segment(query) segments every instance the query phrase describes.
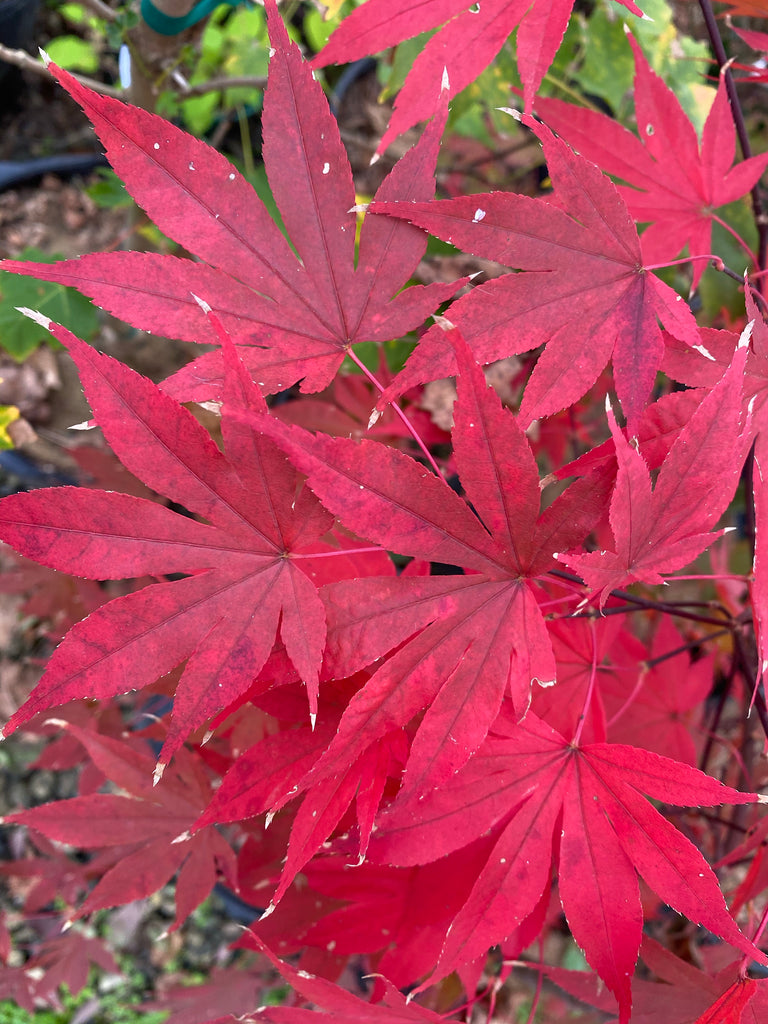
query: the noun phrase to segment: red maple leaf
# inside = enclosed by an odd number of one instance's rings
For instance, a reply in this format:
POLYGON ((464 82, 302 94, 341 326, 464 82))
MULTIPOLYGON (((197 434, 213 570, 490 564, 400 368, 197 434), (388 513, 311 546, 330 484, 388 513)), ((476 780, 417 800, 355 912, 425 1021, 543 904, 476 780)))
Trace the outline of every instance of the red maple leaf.
MULTIPOLYGON (((768 488, 764 482, 768 463, 768 326, 747 289, 745 304, 752 327, 752 336, 746 359, 743 392, 743 412, 749 415, 750 433, 754 441, 753 472, 752 476, 756 526, 753 571, 752 603, 757 632, 761 675, 768 670, 768 554, 768 488)), ((732 359, 738 338, 733 332, 708 329, 702 332, 702 350, 688 352, 671 340, 663 365, 664 371, 674 379, 695 387, 715 388, 732 359)))
POLYGON ((153 787, 152 778, 153 759, 133 743, 116 740, 64 722, 59 722, 85 746, 92 760, 126 795, 96 793, 59 801, 11 814, 4 819, 29 826, 50 839, 84 849, 121 848, 120 861, 104 873, 75 916, 80 916, 152 895, 178 871, 176 886, 177 920, 173 927, 178 927, 209 894, 219 871, 236 887, 235 854, 224 838, 212 827, 190 836, 187 831, 211 797, 210 787, 194 757, 186 750, 180 752, 173 768, 153 787))
MULTIPOLYGON (((764 1018, 756 1011, 766 1009, 768 997, 764 982, 756 982, 743 976, 744 959, 730 964, 713 975, 676 956, 648 935, 644 935, 639 955, 658 980, 635 977, 632 982, 633 1003, 632 1024, 749 1024, 755 1024, 764 1018), (750 1002, 752 1015, 744 1015, 743 1011, 750 1002)), ((544 967, 544 973, 561 988, 582 1002, 608 1013, 616 1012, 615 1002, 593 974, 554 967, 544 967)))
POLYGON ((712 689, 713 671, 713 656, 707 655, 692 664, 682 636, 668 617, 659 623, 649 652, 630 648, 627 659, 632 658, 636 679, 629 673, 603 673, 600 677, 600 690, 609 724, 608 734, 612 742, 633 744, 692 765, 696 765, 705 701, 712 689))
POLYGON ((427 708, 412 747, 406 778, 407 787, 433 786, 450 777, 481 743, 506 694, 521 716, 528 707, 532 679, 551 685, 557 672, 534 580, 554 566, 553 552, 567 536, 585 536, 602 513, 606 490, 592 478, 576 483, 540 515, 539 472, 525 434, 491 388, 457 331, 450 332, 460 369, 453 435, 456 464, 473 510, 446 485, 413 459, 374 442, 315 436, 263 416, 257 423, 286 450, 326 506, 377 543, 402 554, 463 567, 468 575, 362 580, 332 584, 324 592, 330 617, 325 672, 344 675, 370 664, 402 644, 350 701, 335 737, 311 778, 345 769, 373 742, 427 708))
MULTIPOLYGON (((396 101, 390 125, 378 146, 381 153, 397 135, 431 116, 429 97, 435 95, 447 71, 451 97, 469 85, 496 56, 513 30, 517 28, 517 50, 519 71, 524 84, 527 110, 559 47, 571 15, 573 0, 486 0, 467 9, 466 0, 369 0, 344 19, 313 63, 316 68, 333 63, 347 63, 393 46, 420 33, 443 26, 428 42, 417 58, 396 101)), ((631 0, 617 0, 635 15, 641 15, 643 11, 631 0)))
POLYGON ((748 955, 768 960, 738 929, 729 914, 715 876, 700 853, 652 805, 646 797, 673 804, 747 803, 766 799, 736 791, 686 765, 634 747, 600 743, 584 745, 568 741, 530 713, 521 724, 500 715, 485 744, 453 780, 417 799, 398 801, 383 815, 370 853, 379 862, 407 866, 439 858, 463 846, 499 823, 504 827, 467 901, 451 925, 433 979, 443 977, 507 936, 531 914, 549 883, 552 860, 557 862, 560 899, 574 937, 590 963, 619 1001, 621 1024, 628 1022, 631 1003, 630 981, 640 945, 643 920, 636 874, 640 874, 670 906, 711 930, 748 955))
MULTIPOLYGON (((134 198, 163 232, 205 262, 139 252, 98 254, 50 265, 5 261, 2 268, 76 287, 105 309, 142 330, 195 342, 219 343, 193 296, 205 298, 237 345, 252 375, 267 391, 280 391, 302 378, 303 391, 318 391, 329 385, 350 347, 357 342, 391 340, 414 329, 458 288, 460 282, 403 288, 427 247, 422 233, 409 226, 367 217, 356 253, 355 191, 349 162, 323 91, 288 36, 273 2, 267 4, 272 53, 263 117, 263 158, 272 193, 298 257, 252 188, 220 153, 153 114, 90 91, 66 72, 51 65, 53 73, 91 119, 113 166, 134 198)), ((426 200, 434 194, 434 169, 447 108, 444 98, 441 111, 417 145, 402 158, 376 193, 381 200, 426 200)), ((220 391, 223 369, 219 350, 190 363, 166 383, 166 391, 187 400, 207 400, 220 391)), ((439 87, 434 92, 432 114, 438 108, 439 87)))
MULTIPOLYGON (((690 256, 710 255, 712 224, 717 218, 715 210, 748 194, 768 165, 768 153, 745 160, 732 167, 735 155, 735 130, 724 78, 721 79, 699 143, 697 134, 674 93, 650 67, 639 45, 630 34, 636 65, 634 97, 639 138, 607 115, 555 99, 536 99, 536 108, 548 125, 586 158, 595 162, 604 171, 632 185, 618 189, 635 221, 651 224, 640 237, 644 263, 651 265, 668 263, 687 246, 690 256)), ((693 264, 693 287, 697 286, 706 264, 701 261, 693 264)))
POLYGON ((634 580, 657 584, 663 582, 663 575, 686 566, 723 532, 710 532, 733 497, 745 455, 747 436, 740 433, 742 401, 741 397, 748 338, 747 332, 723 378, 703 401, 679 435, 662 466, 653 489, 649 470, 640 452, 622 435, 609 405, 608 416, 619 466, 610 509, 610 520, 616 551, 558 554, 558 559, 580 574, 592 589, 599 592, 602 606, 611 590, 634 580))
POLYGON ((85 694, 99 699, 146 686, 188 658, 175 698, 173 721, 159 761, 165 764, 187 735, 248 688, 269 655, 278 634, 308 691, 311 714, 316 712, 318 676, 326 630, 324 609, 316 590, 295 556, 329 529, 333 519, 307 490, 296 494, 297 475, 274 445, 229 415, 252 404, 267 408, 232 353, 225 389, 227 408, 221 424, 228 456, 223 455, 191 414, 150 382, 54 325, 51 332, 67 346, 80 370, 85 394, 113 450, 132 473, 209 523, 182 516, 155 503, 130 496, 78 488, 58 488, 11 496, 0 505, 0 537, 28 556, 52 568, 98 579, 190 572, 184 579, 158 583, 102 606, 73 628, 51 657, 44 676, 27 701, 4 728, 5 735, 40 711, 85 694))
MULTIPOLYGON (((370 211, 404 218, 467 251, 526 272, 501 276, 476 288, 453 304, 449 314, 467 339, 480 364, 547 344, 527 384, 520 412, 522 425, 560 410, 582 397, 611 357, 618 396, 631 425, 639 418, 662 360, 664 345, 657 317, 688 345, 698 344, 700 335, 692 314, 680 296, 644 268, 636 227, 614 185, 596 166, 575 153, 544 126, 527 117, 522 118, 541 139, 554 191, 554 202, 511 193, 498 192, 423 203, 373 203, 370 211)), ((455 361, 440 329, 431 328, 383 398, 393 397, 415 384, 454 373, 455 361)))
MULTIPOLYGON (((327 980, 297 969, 276 957, 268 947, 255 935, 251 933, 249 944, 264 954, 303 999, 328 1012, 337 1024, 422 1024, 428 1022, 443 1024, 444 1017, 406 998, 393 986, 385 981, 385 994, 381 1003, 373 1004, 365 1001, 327 980)), ((252 1024, 263 1021, 273 1024, 310 1024, 318 1018, 316 1012, 308 1009, 274 1006, 264 1006, 259 1009, 252 1020, 252 1024)))

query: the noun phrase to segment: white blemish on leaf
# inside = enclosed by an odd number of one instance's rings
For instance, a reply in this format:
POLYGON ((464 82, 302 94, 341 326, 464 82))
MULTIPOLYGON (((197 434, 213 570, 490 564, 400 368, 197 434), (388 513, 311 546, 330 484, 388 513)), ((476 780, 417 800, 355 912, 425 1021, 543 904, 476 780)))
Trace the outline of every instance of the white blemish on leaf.
POLYGON ((486 211, 480 208, 476 209, 476 210, 471 223, 478 223, 484 219, 486 215, 486 211))
POLYGON ((159 150, 160 148, 160 143, 156 142, 157 143, 154 143, 153 147, 155 150, 159 150))
POLYGON ((45 329, 49 330, 52 323, 51 319, 38 311, 25 307, 15 307, 16 311, 19 312, 26 317, 45 329))
POLYGON ((329 173, 330 169, 330 165, 327 161, 323 164, 323 168, 322 171, 323 175, 327 175, 329 173))
POLYGON ((191 171, 197 170, 196 169, 193 162, 191 160, 188 165, 188 169, 191 171))
POLYGON ((699 344, 692 347, 699 352, 707 359, 711 361, 715 361, 714 357, 711 354, 704 346, 699 344))

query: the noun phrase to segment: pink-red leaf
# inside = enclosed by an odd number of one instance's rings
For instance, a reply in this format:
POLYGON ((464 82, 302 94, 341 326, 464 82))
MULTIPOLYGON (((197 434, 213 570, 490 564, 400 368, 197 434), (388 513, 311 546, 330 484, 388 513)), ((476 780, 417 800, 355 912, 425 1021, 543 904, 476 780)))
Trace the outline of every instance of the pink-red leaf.
POLYGON ((702 402, 679 435, 662 466, 654 488, 644 459, 619 430, 611 409, 607 410, 619 468, 609 513, 616 551, 562 554, 558 558, 581 575, 592 589, 600 592, 601 605, 611 590, 633 580, 662 583, 662 573, 669 573, 689 563, 720 534, 709 533, 734 495, 744 457, 746 436, 741 434, 742 384, 747 354, 748 331, 726 374, 702 402))
MULTIPOLYGON (((680 297, 644 268, 637 231, 615 186, 596 167, 555 138, 545 126, 524 118, 541 139, 554 189, 555 203, 503 192, 422 203, 372 204, 371 211, 403 218, 472 253, 527 272, 505 275, 477 288, 453 304, 450 315, 465 336, 480 364, 547 344, 527 385, 520 412, 522 424, 560 410, 582 397, 611 357, 618 394, 630 424, 636 425, 660 365, 664 347, 657 317, 688 345, 698 344, 698 331, 692 314, 680 297)), ((452 352, 439 328, 431 328, 384 398, 392 397, 416 383, 448 375, 456 368, 452 352)))
POLYGON ((636 748, 601 743, 573 746, 530 713, 522 724, 500 716, 482 749, 452 781, 419 799, 398 800, 384 816, 371 851, 380 862, 407 865, 450 853, 501 822, 503 829, 467 901, 450 927, 435 975, 441 977, 478 956, 489 945, 506 937, 532 911, 549 879, 548 866, 559 843, 559 875, 561 900, 572 930, 587 957, 620 1002, 622 1022, 628 1022, 631 1000, 629 983, 640 944, 642 918, 635 873, 644 877, 665 901, 751 956, 764 957, 740 932, 729 915, 715 876, 700 854, 651 804, 647 797, 675 804, 746 803, 758 798, 735 791, 685 765, 636 748))
POLYGON ((148 484, 210 521, 207 526, 140 499, 95 492, 36 493, 13 496, 0 506, 0 536, 53 567, 102 578, 117 574, 192 572, 186 579, 160 583, 103 606, 74 628, 54 654, 45 675, 25 705, 6 726, 6 734, 39 711, 82 695, 105 697, 146 685, 188 658, 176 695, 173 721, 161 758, 165 764, 187 734, 246 690, 269 655, 278 632, 294 665, 307 683, 311 712, 316 710, 318 672, 325 638, 325 614, 315 588, 290 553, 327 530, 332 520, 310 495, 296 504, 296 475, 272 444, 238 424, 227 425, 227 414, 247 407, 248 399, 234 365, 229 368, 223 433, 237 460, 225 458, 190 414, 150 382, 91 348, 56 326, 52 329, 77 361, 86 393, 99 424, 122 462, 148 484))
MULTIPOLYGON (((333 379, 350 345, 362 341, 388 341, 416 328, 458 287, 455 283, 403 288, 426 249, 423 234, 406 223, 369 218, 362 226, 359 250, 356 255, 355 192, 349 162, 320 84, 289 39, 274 2, 266 5, 272 51, 263 115, 265 170, 297 257, 250 185, 218 152, 153 114, 92 92, 66 72, 51 65, 53 72, 93 122, 116 172, 158 227, 205 263, 144 252, 99 254, 49 265, 5 261, 5 269, 77 287, 107 310, 143 330, 197 342, 218 342, 194 297, 205 298, 240 349, 249 370, 268 392, 281 390, 301 379, 304 391, 322 390, 333 379)), ((435 162, 448 105, 438 86, 430 98, 430 116, 441 111, 416 145, 402 158, 376 193, 383 200, 426 200, 433 194, 435 162)), ((198 359, 171 378, 165 389, 186 400, 221 397, 222 357, 217 350, 198 359)))

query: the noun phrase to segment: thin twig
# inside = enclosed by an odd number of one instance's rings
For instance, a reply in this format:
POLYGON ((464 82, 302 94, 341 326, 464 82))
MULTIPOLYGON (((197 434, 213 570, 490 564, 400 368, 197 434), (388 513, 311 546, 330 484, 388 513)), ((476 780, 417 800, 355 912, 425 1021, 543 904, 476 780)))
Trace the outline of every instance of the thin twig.
MULTIPOLYGON (((751 147, 735 83, 730 68, 722 39, 710 0, 698 0, 716 60, 724 79, 739 143, 744 159, 749 159, 752 155, 751 147)), ((768 263, 768 216, 763 209, 759 188, 756 183, 750 191, 753 214, 758 233, 758 270, 765 270, 768 263)))
POLYGON ((114 22, 118 20, 119 16, 117 11, 116 11, 101 0, 81 0, 82 5, 90 10, 93 14, 102 19, 109 22, 114 22))
MULTIPOLYGON (((38 59, 33 57, 25 51, 20 49, 13 49, 0 44, 0 60, 53 81, 53 77, 45 65, 38 59)), ((88 77, 73 73, 73 77, 81 84, 102 95, 120 99, 124 98, 123 90, 112 87, 88 77)))
POLYGON ((223 76, 218 78, 214 78, 207 81, 178 89, 184 98, 202 95, 215 91, 221 91, 232 88, 251 88, 257 90, 264 90, 268 80, 264 77, 251 76, 228 78, 223 76))

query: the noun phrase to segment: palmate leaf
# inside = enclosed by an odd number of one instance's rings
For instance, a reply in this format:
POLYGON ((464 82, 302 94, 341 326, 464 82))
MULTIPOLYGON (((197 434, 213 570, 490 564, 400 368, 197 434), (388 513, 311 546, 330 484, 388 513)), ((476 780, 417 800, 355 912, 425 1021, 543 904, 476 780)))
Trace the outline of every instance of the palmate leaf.
MULTIPOLYGON (((689 308, 678 294, 644 268, 638 234, 627 209, 613 184, 596 166, 575 153, 540 123, 523 118, 541 140, 554 190, 554 202, 506 192, 495 192, 426 203, 373 203, 370 211, 404 218, 469 252, 526 272, 501 276, 476 288, 453 304, 449 315, 463 333, 480 364, 547 344, 527 384, 520 411, 522 425, 562 409, 581 398, 611 358, 618 396, 632 429, 640 417, 662 360, 664 345, 657 318, 676 336, 692 347, 700 342, 697 325, 689 308)), ((449 375, 456 369, 453 354, 440 329, 432 328, 422 339, 400 375, 385 392, 383 401, 394 397, 415 384, 449 375)))
MULTIPOLYGON (((768 671, 768 543, 768 489, 765 482, 768 471, 768 325, 748 289, 745 306, 752 325, 751 343, 747 351, 743 387, 743 414, 749 417, 749 432, 754 441, 753 472, 752 476, 756 526, 754 561, 753 610, 758 639, 761 675, 768 671)), ((740 340, 733 332, 708 329, 701 333, 705 352, 687 351, 671 340, 663 364, 664 371, 674 379, 698 388, 714 389, 727 371, 740 340)))
MULTIPOLYGON (((636 65, 634 98, 640 139, 607 115, 551 98, 536 99, 536 109, 548 125, 585 157, 593 161, 605 172, 617 176, 633 187, 619 187, 619 192, 636 221, 650 224, 641 237, 643 259, 648 265, 669 262, 687 246, 690 256, 702 256, 711 253, 712 227, 715 210, 747 194, 768 166, 768 154, 752 157, 733 166, 736 134, 724 79, 720 79, 717 92, 700 140, 673 91, 654 73, 638 44, 630 35, 636 65)), ((707 263, 700 261, 693 263, 693 288, 697 285, 707 263)))
POLYGON ((401 554, 453 564, 468 570, 468 575, 362 580, 328 586, 324 592, 330 617, 325 672, 343 676, 370 664, 402 644, 350 701, 333 742, 309 778, 312 782, 348 768, 368 745, 427 709, 414 740, 405 779, 406 788, 427 789, 452 776, 482 742, 505 697, 510 697, 520 717, 527 711, 532 680, 551 685, 555 678, 555 663, 534 580, 554 566, 553 552, 567 536, 586 535, 603 512, 607 489, 600 477, 578 481, 541 514, 538 470, 526 436, 492 390, 457 331, 450 331, 460 369, 453 438, 456 462, 474 511, 442 481, 409 457, 372 442, 315 436, 271 418, 248 418, 282 445, 326 506, 371 539, 401 554))
MULTIPOLYGON (((333 63, 347 63, 378 52, 423 32, 443 26, 428 42, 417 58, 396 101, 391 122, 377 149, 381 153, 397 135, 432 115, 429 104, 447 70, 451 97, 470 84, 497 55, 513 30, 517 28, 517 52, 519 71, 524 85, 527 110, 560 45, 571 15, 574 0, 482 0, 480 4, 469 5, 463 0, 368 0, 343 20, 313 63, 316 68, 333 63)), ((633 0, 617 0, 635 15, 643 14, 633 0)))
POLYGON ((599 592, 602 607, 610 590, 636 580, 657 584, 663 582, 662 574, 681 569, 722 533, 710 532, 734 496, 747 448, 748 433, 742 434, 742 390, 750 330, 745 331, 729 368, 713 390, 706 396, 681 432, 664 461, 653 489, 647 463, 620 431, 609 406, 608 415, 619 467, 610 509, 610 522, 615 541, 615 551, 559 553, 558 559, 580 574, 592 589, 599 592))
MULTIPOLYGON (((367 217, 356 254, 355 188, 337 125, 320 86, 288 37, 274 3, 267 3, 272 53, 263 114, 263 156, 270 186, 291 240, 287 242, 253 189, 220 153, 155 115, 90 91, 66 72, 51 65, 53 73, 90 118, 114 168, 133 197, 163 232, 205 262, 139 252, 96 254, 50 266, 11 261, 0 264, 6 270, 74 286, 104 308, 142 330, 194 342, 219 343, 193 296, 205 298, 238 347, 254 379, 267 391, 280 391, 301 379, 304 391, 320 391, 331 382, 349 347, 360 341, 388 341, 414 329, 458 288, 459 282, 404 288, 427 247, 423 234, 409 225, 367 217)), ((403 157, 377 191, 380 200, 428 200, 434 193, 434 169, 448 105, 437 86, 431 112, 441 109, 418 143, 403 157)), ((221 396, 222 354, 215 350, 183 368, 164 389, 182 400, 204 400, 221 396)))
POLYGON ((521 724, 501 714, 482 748, 453 780, 418 799, 399 800, 383 816, 369 855, 378 862, 402 866, 421 864, 459 849, 498 824, 504 826, 467 902, 451 924, 433 981, 466 964, 509 934, 532 913, 550 879, 551 863, 557 864, 560 898, 573 935, 590 963, 619 1001, 621 1024, 628 1023, 631 1005, 630 981, 640 945, 643 919, 636 875, 640 874, 670 906, 711 930, 749 956, 767 962, 768 958, 743 936, 729 914, 715 876, 698 850, 653 807, 646 797, 677 805, 755 802, 766 798, 740 793, 688 766, 637 748, 601 743, 574 745, 530 713, 521 724))
POLYGON ((311 714, 316 713, 318 677, 326 630, 324 609, 313 583, 293 556, 330 529, 332 518, 306 489, 297 496, 297 476, 274 445, 229 415, 254 405, 266 409, 258 391, 242 373, 232 352, 225 385, 226 409, 221 426, 228 455, 224 456, 192 415, 148 380, 94 350, 55 324, 50 331, 68 348, 79 369, 86 396, 109 443, 124 465, 145 483, 207 521, 207 525, 146 500, 113 493, 66 487, 10 496, 0 506, 0 537, 24 554, 52 568, 97 579, 188 573, 185 579, 155 584, 101 607, 71 630, 49 661, 46 672, 28 700, 4 728, 5 736, 39 711, 83 695, 104 698, 147 685, 188 658, 176 695, 173 718, 159 761, 164 765, 188 734, 247 690, 269 655, 278 634, 307 688, 311 714))
POLYGON ((186 832, 212 795, 210 785, 189 751, 183 751, 174 766, 157 785, 153 785, 152 772, 153 762, 143 740, 118 740, 66 722, 55 721, 85 747, 92 761, 123 793, 95 793, 50 803, 10 815, 6 820, 29 826, 49 838, 82 849, 124 848, 121 860, 101 877, 77 913, 76 917, 152 895, 178 872, 176 887, 177 918, 173 928, 178 927, 209 894, 220 871, 231 885, 236 885, 236 856, 226 840, 213 828, 204 829, 191 836, 186 832))

